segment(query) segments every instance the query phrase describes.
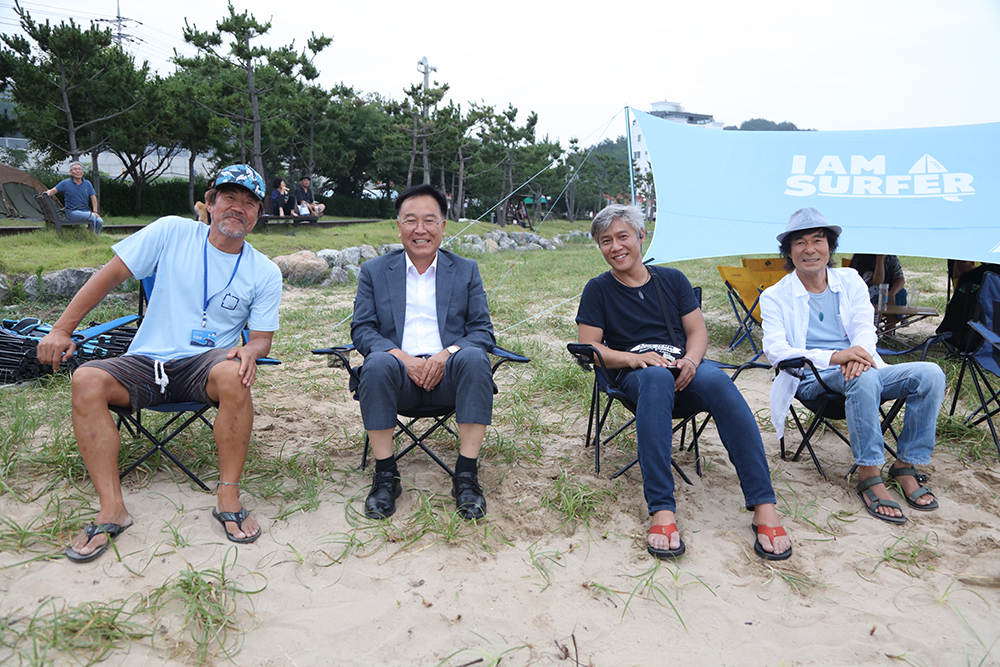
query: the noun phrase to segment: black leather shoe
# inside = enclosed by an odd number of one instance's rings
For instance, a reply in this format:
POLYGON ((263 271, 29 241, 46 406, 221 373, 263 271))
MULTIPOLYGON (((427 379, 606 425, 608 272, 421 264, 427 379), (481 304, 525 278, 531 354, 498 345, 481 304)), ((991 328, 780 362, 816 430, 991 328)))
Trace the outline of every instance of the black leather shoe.
POLYGON ((400 480, 396 472, 375 472, 371 489, 365 501, 365 516, 372 519, 384 519, 393 515, 396 510, 395 500, 401 495, 402 489, 400 480))
POLYGON ((479 484, 476 472, 464 472, 453 475, 453 484, 452 495, 455 499, 458 512, 464 519, 480 519, 485 516, 487 508, 485 497, 479 484))

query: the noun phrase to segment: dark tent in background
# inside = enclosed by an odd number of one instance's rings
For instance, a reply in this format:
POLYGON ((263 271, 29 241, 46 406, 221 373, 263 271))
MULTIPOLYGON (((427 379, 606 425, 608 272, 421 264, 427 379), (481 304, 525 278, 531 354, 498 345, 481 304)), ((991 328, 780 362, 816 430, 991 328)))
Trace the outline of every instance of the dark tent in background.
POLYGON ((0 205, 0 218, 6 218, 36 220, 43 220, 44 216, 40 207, 33 197, 49 189, 43 184, 28 173, 10 166, 0 164, 0 194, 2 194, 2 205, 0 205))

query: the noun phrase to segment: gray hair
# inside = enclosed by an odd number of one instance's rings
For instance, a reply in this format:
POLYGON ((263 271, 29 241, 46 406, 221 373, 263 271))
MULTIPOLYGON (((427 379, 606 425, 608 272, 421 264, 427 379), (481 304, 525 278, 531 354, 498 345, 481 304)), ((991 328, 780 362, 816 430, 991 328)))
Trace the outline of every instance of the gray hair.
POLYGON ((600 211, 593 220, 591 228, 591 237, 596 242, 603 233, 611 226, 614 221, 620 220, 631 227, 638 235, 644 235, 644 218, 638 207, 615 204, 611 204, 600 211))
POLYGON ((84 169, 83 165, 79 161, 75 161, 70 164, 69 168, 72 169, 73 166, 79 165, 81 168, 82 169, 84 169))

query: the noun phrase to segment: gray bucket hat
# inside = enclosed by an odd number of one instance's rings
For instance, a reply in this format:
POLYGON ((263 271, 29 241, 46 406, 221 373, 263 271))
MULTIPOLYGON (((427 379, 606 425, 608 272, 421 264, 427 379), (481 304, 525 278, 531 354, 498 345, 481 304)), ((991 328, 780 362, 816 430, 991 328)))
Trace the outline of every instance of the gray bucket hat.
POLYGON ((835 225, 829 224, 823 214, 816 209, 810 207, 800 209, 793 213, 790 218, 784 232, 777 235, 777 240, 780 244, 791 233, 803 230, 818 228, 824 228, 829 229, 839 236, 842 232, 842 228, 835 225))

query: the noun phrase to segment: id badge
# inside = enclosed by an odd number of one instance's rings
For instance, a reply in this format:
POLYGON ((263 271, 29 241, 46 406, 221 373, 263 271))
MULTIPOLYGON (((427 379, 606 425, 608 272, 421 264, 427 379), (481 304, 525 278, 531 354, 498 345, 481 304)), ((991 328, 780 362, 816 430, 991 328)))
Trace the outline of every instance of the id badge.
POLYGON ((203 329, 192 329, 191 336, 190 345, 200 347, 211 348, 215 347, 216 341, 216 332, 203 329))

